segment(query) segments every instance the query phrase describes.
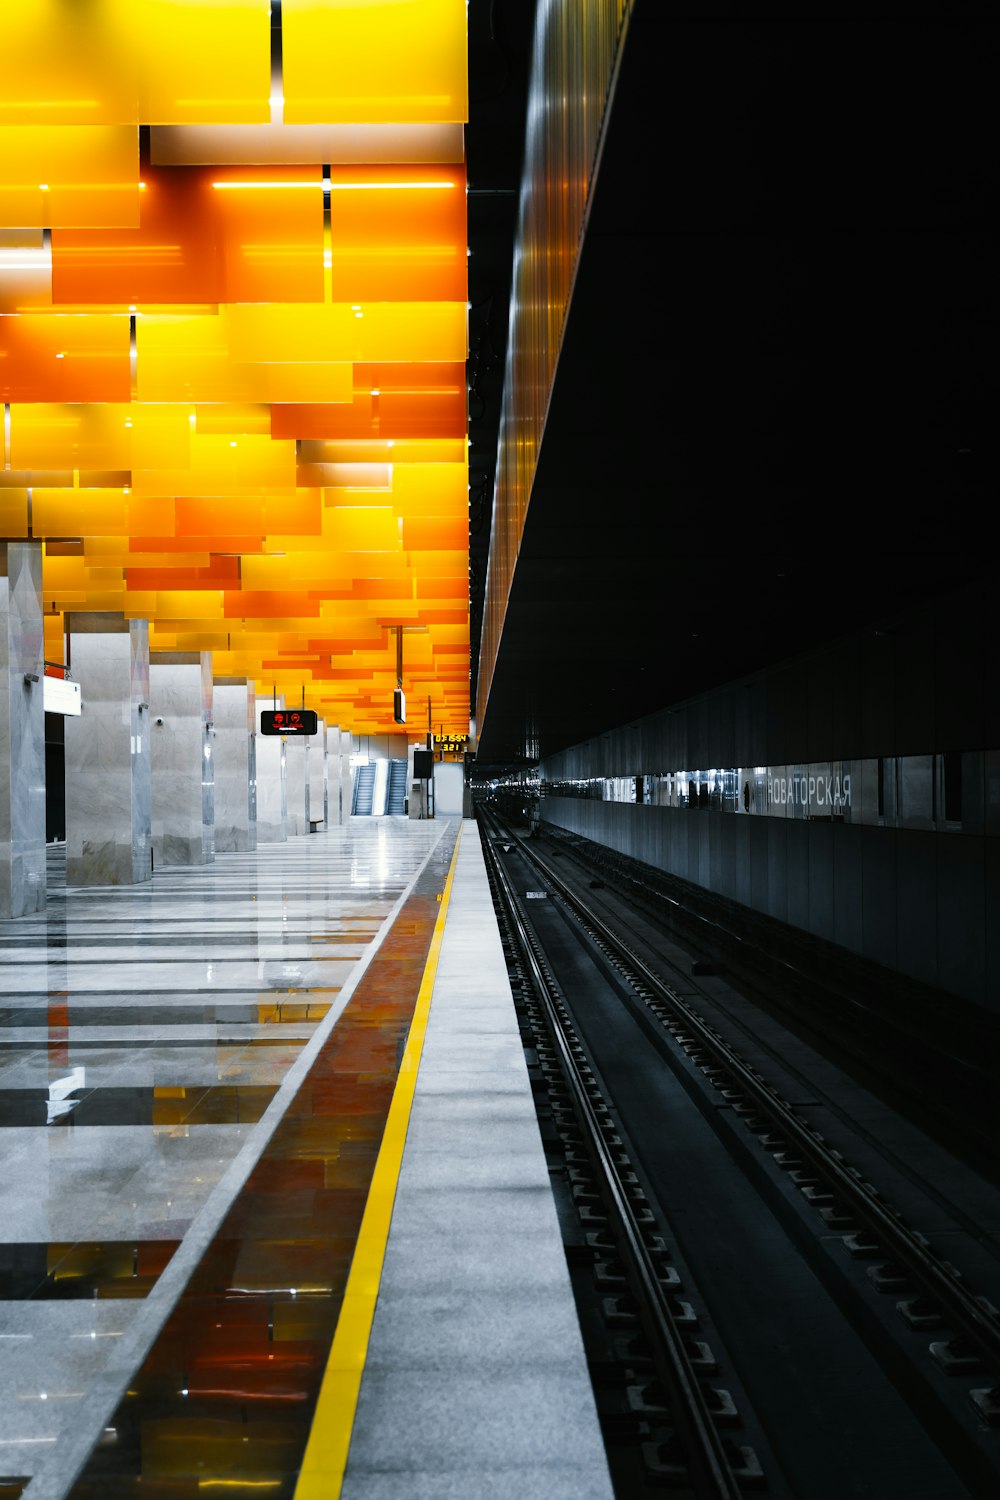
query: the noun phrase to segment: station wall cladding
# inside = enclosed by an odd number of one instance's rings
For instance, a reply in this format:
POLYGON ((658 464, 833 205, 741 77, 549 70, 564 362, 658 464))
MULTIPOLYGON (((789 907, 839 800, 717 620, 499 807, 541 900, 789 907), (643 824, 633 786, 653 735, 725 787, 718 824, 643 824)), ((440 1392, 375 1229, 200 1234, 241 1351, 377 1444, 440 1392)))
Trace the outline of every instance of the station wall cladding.
POLYGON ((996 613, 984 587, 971 589, 883 628, 867 630, 597 737, 540 762, 541 818, 928 984, 1000 1010, 1000 699, 995 655, 996 613))

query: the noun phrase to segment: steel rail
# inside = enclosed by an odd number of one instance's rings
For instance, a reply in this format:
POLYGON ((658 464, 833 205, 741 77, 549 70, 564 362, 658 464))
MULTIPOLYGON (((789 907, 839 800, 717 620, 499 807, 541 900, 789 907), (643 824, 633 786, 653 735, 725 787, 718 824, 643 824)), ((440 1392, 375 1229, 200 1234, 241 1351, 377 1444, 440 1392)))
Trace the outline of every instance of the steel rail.
POLYGON ((648 1328, 662 1356, 664 1380, 678 1409, 671 1408, 671 1415, 688 1440, 688 1455, 693 1476, 700 1484, 699 1494, 726 1500, 741 1500, 743 1491, 726 1456, 724 1446, 674 1320, 616 1164, 603 1133, 601 1122, 579 1074, 567 1033, 570 1023, 560 1013, 554 996, 555 982, 544 974, 536 952, 537 943, 507 875, 494 851, 484 842, 513 935, 547 1019, 580 1122, 588 1138, 590 1149, 600 1170, 611 1208, 618 1219, 623 1256, 632 1271, 635 1288, 649 1318, 648 1328))
POLYGON ((996 1377, 1000 1379, 1000 1318, 995 1309, 967 1289, 960 1279, 960 1273, 938 1258, 902 1221, 898 1213, 883 1202, 876 1189, 851 1170, 824 1144, 822 1136, 799 1118, 782 1097, 733 1050, 624 940, 609 927, 525 841, 511 833, 510 838, 598 939, 676 1015, 702 1046, 732 1076, 741 1092, 778 1125, 782 1132, 890 1253, 950 1315, 959 1330, 978 1347, 996 1377))

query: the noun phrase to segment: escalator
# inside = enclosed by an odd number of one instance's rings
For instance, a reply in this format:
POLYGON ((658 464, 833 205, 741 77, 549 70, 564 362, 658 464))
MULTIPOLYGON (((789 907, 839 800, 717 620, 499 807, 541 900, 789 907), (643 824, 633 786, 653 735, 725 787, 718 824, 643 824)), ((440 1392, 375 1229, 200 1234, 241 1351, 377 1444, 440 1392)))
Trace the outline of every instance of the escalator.
POLYGON ((352 815, 359 816, 371 816, 375 781, 375 764, 370 762, 356 766, 353 789, 352 804, 352 815))
POLYGON ((407 775, 407 760, 394 759, 389 762, 389 775, 386 810, 387 815, 400 816, 404 815, 406 808, 405 804, 407 775))

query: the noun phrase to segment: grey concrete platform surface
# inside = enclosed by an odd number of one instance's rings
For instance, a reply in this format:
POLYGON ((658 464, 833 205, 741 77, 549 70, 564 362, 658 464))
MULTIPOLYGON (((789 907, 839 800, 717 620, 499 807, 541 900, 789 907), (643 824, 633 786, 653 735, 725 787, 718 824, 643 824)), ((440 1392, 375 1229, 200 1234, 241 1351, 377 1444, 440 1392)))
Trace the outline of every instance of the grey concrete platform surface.
POLYGON ((476 823, 464 824, 343 1490, 344 1500, 604 1500, 613 1494, 476 823))

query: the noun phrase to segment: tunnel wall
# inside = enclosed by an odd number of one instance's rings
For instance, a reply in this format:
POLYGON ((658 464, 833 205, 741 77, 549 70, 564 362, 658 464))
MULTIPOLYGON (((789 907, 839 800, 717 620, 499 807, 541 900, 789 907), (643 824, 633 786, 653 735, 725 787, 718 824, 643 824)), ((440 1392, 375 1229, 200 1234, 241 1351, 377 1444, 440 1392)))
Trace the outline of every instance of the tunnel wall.
POLYGON ((997 614, 984 586, 941 601, 931 609, 797 657, 546 758, 540 764, 542 818, 921 981, 994 1009, 1000 1008, 1000 698, 993 652, 997 614), (845 776, 851 779, 850 806, 828 800, 845 776), (818 770, 821 804, 808 794, 809 773, 818 770), (693 797, 696 770, 710 795, 693 797), (800 776, 804 794, 796 802, 789 791, 800 776))

